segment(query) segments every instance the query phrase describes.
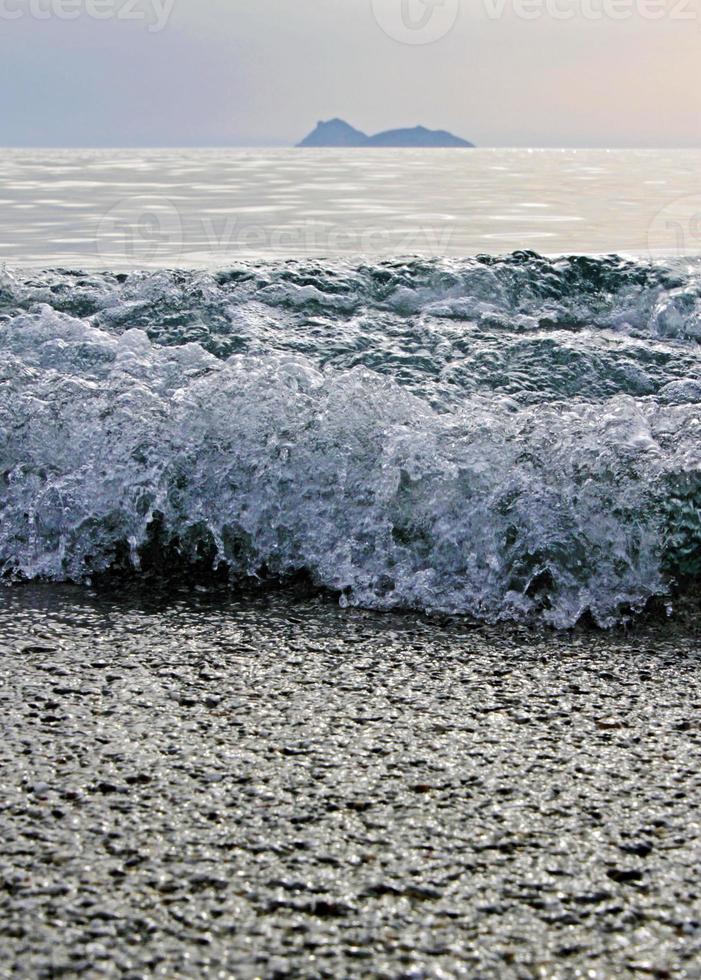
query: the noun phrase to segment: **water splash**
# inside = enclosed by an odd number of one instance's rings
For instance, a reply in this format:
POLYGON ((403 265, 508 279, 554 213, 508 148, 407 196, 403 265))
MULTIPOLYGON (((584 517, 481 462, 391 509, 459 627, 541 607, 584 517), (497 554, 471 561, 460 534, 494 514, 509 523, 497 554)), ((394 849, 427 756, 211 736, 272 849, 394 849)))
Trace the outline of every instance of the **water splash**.
POLYGON ((672 581, 698 575, 701 538, 701 361, 694 331, 699 306, 694 282, 679 283, 669 271, 611 260, 549 261, 518 255, 511 262, 482 259, 446 271, 446 263, 320 269, 313 284, 297 265, 253 268, 216 277, 179 273, 130 277, 45 274, 30 281, 6 276, 0 284, 0 348, 0 566, 7 576, 83 581, 109 569, 151 561, 205 564, 231 577, 283 578, 302 571, 349 602, 385 609, 406 607, 466 613, 491 620, 539 617, 564 628, 589 612, 600 625, 611 625, 670 589, 672 581), (454 309, 472 301, 502 310, 483 319, 454 309), (659 312, 676 304, 684 323, 671 338, 669 313, 661 330, 659 312), (202 344, 191 339, 196 314, 209 330, 202 344), (227 308, 222 296, 231 283, 235 297, 227 308))

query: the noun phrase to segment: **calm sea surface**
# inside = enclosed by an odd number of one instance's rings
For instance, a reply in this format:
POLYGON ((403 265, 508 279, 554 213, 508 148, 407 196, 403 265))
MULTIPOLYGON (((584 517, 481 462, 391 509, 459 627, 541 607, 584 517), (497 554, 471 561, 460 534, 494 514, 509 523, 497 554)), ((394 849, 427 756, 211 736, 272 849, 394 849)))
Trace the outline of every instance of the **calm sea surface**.
POLYGON ((701 151, 549 150, 351 150, 34 150, 3 150, 0 154, 0 260, 12 267, 68 266, 86 268, 221 267, 238 258, 285 258, 311 256, 462 256, 529 248, 547 254, 621 252, 641 257, 698 254, 701 249, 701 151))

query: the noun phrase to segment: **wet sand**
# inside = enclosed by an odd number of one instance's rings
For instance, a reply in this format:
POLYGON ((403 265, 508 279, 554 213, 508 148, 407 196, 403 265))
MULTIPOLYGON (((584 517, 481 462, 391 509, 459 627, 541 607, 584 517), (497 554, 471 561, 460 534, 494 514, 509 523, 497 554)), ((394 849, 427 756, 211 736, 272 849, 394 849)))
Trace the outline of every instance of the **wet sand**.
POLYGON ((646 622, 627 632, 553 632, 341 610, 325 597, 282 594, 231 599, 220 594, 99 596, 80 589, 27 586, 0 589, 0 784, 0 977, 496 977, 701 977, 701 704, 698 614, 692 609, 671 623, 646 622))

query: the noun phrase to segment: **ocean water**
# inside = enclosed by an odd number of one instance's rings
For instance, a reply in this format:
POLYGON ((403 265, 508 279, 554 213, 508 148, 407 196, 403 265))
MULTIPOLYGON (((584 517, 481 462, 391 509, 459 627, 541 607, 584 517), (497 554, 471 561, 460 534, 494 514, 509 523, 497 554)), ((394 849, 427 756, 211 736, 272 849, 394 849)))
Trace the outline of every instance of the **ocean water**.
POLYGON ((0 262, 42 269, 59 264, 81 269, 210 268, 225 266, 234 259, 435 256, 465 257, 480 253, 501 254, 527 247, 545 254, 614 252, 644 257, 701 255, 701 151, 539 150, 279 150, 157 150, 147 151, 3 150, 0 156, 0 262))
POLYGON ((0 279, 0 565, 5 578, 87 583, 107 573, 208 580, 276 583, 302 574, 350 605, 460 613, 488 620, 539 620, 564 628, 588 615, 604 627, 627 620, 656 596, 668 603, 699 576, 701 559, 701 200, 694 196, 701 154, 591 151, 151 152, 11 151, 0 157, 1 254, 7 258, 0 279))

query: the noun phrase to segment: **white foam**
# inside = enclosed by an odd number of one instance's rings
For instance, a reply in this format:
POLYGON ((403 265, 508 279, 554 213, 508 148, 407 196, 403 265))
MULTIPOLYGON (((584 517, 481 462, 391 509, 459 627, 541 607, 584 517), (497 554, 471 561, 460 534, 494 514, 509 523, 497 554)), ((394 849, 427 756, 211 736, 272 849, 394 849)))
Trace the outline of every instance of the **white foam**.
POLYGON ((668 572, 698 554, 701 451, 699 405, 677 398, 614 396, 593 404, 580 398, 527 406, 488 391, 473 393, 449 411, 440 411, 392 379, 364 368, 322 370, 305 356, 275 353, 217 359, 196 344, 158 348, 138 329, 115 335, 46 307, 6 322, 0 335, 4 357, 0 388, 0 566, 13 575, 83 581, 112 565, 119 545, 128 542, 135 563, 155 514, 162 514, 163 528, 189 553, 207 538, 235 575, 286 575, 303 569, 349 602, 380 608, 412 607, 473 614, 491 620, 539 615, 556 626, 569 626, 588 610, 607 626, 668 588, 668 572))

